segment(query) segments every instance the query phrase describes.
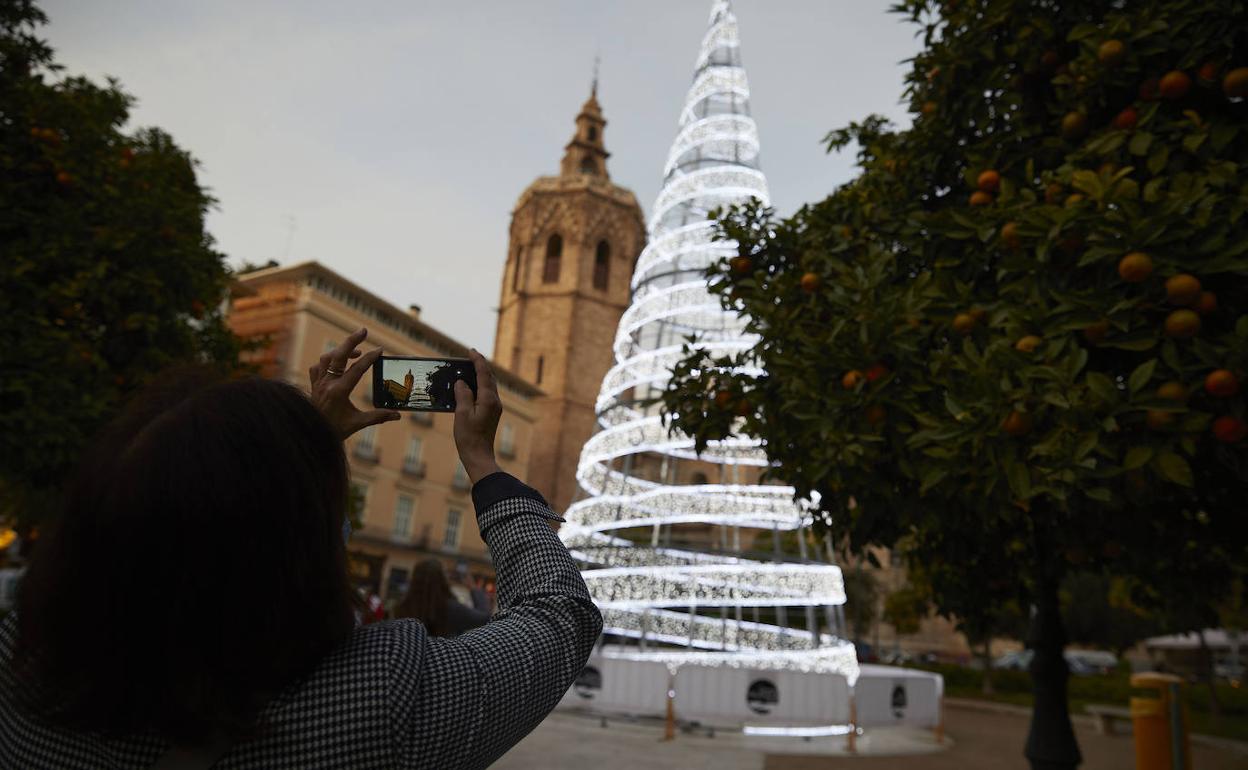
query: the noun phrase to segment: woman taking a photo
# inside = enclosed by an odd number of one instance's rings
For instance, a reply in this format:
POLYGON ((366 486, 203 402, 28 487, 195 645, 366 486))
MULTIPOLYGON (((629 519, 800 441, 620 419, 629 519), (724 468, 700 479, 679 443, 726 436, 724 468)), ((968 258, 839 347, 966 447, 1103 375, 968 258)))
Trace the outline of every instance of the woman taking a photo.
POLYGON ((397 412, 356 410, 349 394, 381 352, 356 350, 367 334, 361 329, 310 369, 311 398, 287 384, 255 378, 224 380, 198 369, 161 378, 100 436, 68 488, 60 521, 41 541, 19 593, 17 610, 0 622, 0 767, 43 768, 425 768, 484 768, 514 745, 552 710, 585 663, 602 623, 575 565, 547 522, 557 519, 539 494, 498 469, 492 449, 501 407, 494 377, 482 355, 472 352, 479 392, 457 381, 454 440, 470 479, 480 530, 496 564, 499 611, 490 623, 453 639, 432 638, 420 623, 406 619, 357 627, 346 565, 348 470, 341 441, 362 427, 398 418, 397 412))

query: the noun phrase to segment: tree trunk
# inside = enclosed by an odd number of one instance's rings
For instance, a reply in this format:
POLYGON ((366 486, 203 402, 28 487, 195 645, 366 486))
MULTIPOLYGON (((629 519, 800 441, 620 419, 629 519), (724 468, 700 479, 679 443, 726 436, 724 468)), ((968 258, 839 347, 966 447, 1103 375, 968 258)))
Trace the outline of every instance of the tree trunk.
POLYGON ((983 650, 983 662, 984 666, 983 670, 982 693, 985 695, 993 695, 995 691, 992 676, 992 661, 990 643, 990 636, 984 641, 983 650))
POLYGON ((1213 669, 1213 659, 1212 652, 1208 645, 1203 628, 1197 631, 1200 648, 1199 665, 1201 678, 1207 686, 1210 700, 1210 713, 1215 719, 1221 717, 1221 709, 1216 688, 1216 680, 1213 669))
POLYGON ((1069 670, 1063 655, 1066 638, 1058 597, 1058 581, 1055 575, 1043 575, 1037 585, 1036 610, 1032 622, 1030 645, 1035 654, 1029 668, 1033 682, 1034 703, 1030 727, 1024 752, 1033 770, 1074 770, 1082 760, 1068 711, 1067 686, 1069 670))

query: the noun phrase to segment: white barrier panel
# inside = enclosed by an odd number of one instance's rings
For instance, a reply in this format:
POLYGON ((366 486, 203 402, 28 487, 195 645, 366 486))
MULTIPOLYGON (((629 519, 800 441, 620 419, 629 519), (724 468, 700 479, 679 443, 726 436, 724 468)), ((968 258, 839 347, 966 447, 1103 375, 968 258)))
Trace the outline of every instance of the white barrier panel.
POLYGON ((872 727, 894 725, 905 725, 934 728, 940 723, 940 704, 943 693, 943 677, 935 673, 895 667, 861 664, 859 677, 854 685, 854 693, 858 727, 872 727))
POLYGON ((847 679, 839 675, 741 668, 686 665, 680 668, 676 677, 675 713, 680 721, 695 721, 713 726, 734 727, 748 725, 820 726, 846 724, 849 720, 847 679))
POLYGON ((595 653, 589 660, 572 686, 560 701, 559 708, 586 708, 598 712, 663 717, 666 712, 666 694, 670 682, 667 666, 661 663, 607 658, 595 653))

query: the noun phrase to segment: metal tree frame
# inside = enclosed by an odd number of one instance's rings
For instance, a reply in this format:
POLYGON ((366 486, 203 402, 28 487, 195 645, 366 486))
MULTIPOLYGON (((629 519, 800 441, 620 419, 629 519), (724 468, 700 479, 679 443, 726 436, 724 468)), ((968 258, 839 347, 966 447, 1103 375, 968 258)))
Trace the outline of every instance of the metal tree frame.
POLYGON ((577 472, 584 497, 569 508, 561 535, 575 557, 588 566, 583 575, 604 616, 606 633, 636 643, 611 647, 603 654, 680 665, 686 663, 843 674, 853 684, 859 670, 853 646, 842 638, 844 587, 840 569, 806 552, 810 512, 794 502, 793 487, 757 482, 769 462, 759 442, 745 437, 716 442, 698 456, 689 437, 669 434, 652 396, 662 391, 688 337, 717 356, 749 349, 758 342, 740 315, 726 310, 708 290, 705 269, 714 261, 737 253, 734 242, 714 241, 710 210, 754 198, 768 202, 767 183, 759 165, 758 129, 750 114, 748 82, 740 57, 737 21, 728 0, 715 0, 665 171, 665 178, 649 222, 649 242, 635 266, 632 303, 621 318, 614 345, 615 365, 605 376, 596 405, 600 430, 585 443, 577 472), (774 551, 770 554, 742 551, 742 533, 770 532, 774 551), (780 536, 796 531, 800 557, 789 558, 780 551, 780 536), (801 629, 788 626, 790 609, 805 617, 801 629))

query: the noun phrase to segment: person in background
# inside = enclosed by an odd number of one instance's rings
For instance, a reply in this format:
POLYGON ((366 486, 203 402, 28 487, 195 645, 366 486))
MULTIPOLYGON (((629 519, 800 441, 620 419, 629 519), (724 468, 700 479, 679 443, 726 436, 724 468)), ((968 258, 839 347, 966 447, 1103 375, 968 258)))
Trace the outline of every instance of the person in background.
POLYGON ((428 558, 417 564, 413 570, 408 590, 402 601, 395 609, 395 618, 413 618, 421 621, 432 636, 439 637, 455 636, 483 625, 490 620, 489 615, 463 603, 455 597, 447 579, 442 563, 437 558, 428 558))
POLYGON ((480 612, 488 614, 492 611, 488 595, 478 586, 474 583, 470 574, 468 564, 461 559, 456 563, 454 576, 450 586, 451 592, 459 602, 480 612))
POLYGON ((603 623, 575 563, 548 523, 559 520, 539 493, 499 469, 492 452, 502 407, 494 376, 482 355, 472 351, 479 389, 455 383, 454 442, 471 483, 479 530, 494 560, 500 611, 490 623, 451 639, 433 637, 414 619, 356 625, 357 598, 348 571, 345 525, 350 496, 344 440, 366 426, 400 418, 396 412, 357 410, 350 395, 381 351, 357 351, 367 333, 362 328, 310 369, 311 396, 285 383, 252 377, 228 380, 204 367, 160 374, 94 442, 65 491, 61 513, 42 536, 18 591, 17 608, 0 621, 0 768, 230 768, 433 768, 445 770, 486 768, 531 731, 557 705, 590 655, 603 623))

